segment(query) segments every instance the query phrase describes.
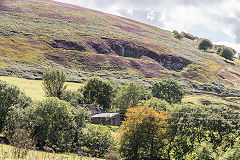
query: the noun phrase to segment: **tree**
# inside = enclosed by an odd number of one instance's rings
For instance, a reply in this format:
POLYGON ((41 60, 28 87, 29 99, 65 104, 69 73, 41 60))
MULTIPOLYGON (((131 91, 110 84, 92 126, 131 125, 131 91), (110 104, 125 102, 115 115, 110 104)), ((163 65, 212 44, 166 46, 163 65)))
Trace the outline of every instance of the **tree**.
POLYGON ((178 39, 182 39, 183 37, 184 36, 177 31, 175 30, 172 32, 174 33, 174 37, 178 39))
POLYGON ((126 159, 132 160, 139 159, 147 159, 151 160, 164 159, 164 146, 166 145, 164 140, 165 134, 163 127, 167 125, 166 120, 168 116, 165 112, 158 113, 153 107, 143 106, 138 107, 134 107, 127 110, 126 116, 126 120, 123 124, 121 128, 120 143, 120 152, 122 157, 126 159))
POLYGON ((201 39, 199 44, 198 48, 203 50, 206 51, 208 49, 213 47, 213 45, 211 41, 207 39, 201 39))
POLYGON ((130 84, 123 86, 117 93, 117 95, 113 101, 113 104, 117 107, 119 108, 121 113, 125 113, 128 108, 132 107, 137 105, 140 100, 146 99, 147 95, 147 91, 141 86, 137 84, 131 83, 130 84))
MULTIPOLYGON (((173 118, 168 118, 168 126, 166 130, 166 133, 168 141, 167 145, 164 147, 168 155, 167 159, 189 159, 184 156, 196 151, 196 147, 201 146, 201 142, 211 143, 212 148, 215 150, 218 148, 225 151, 227 149, 232 147, 236 142, 239 135, 235 132, 239 130, 239 119, 240 117, 239 112, 229 108, 230 107, 216 106, 196 106, 189 104, 175 104, 167 110, 173 118)), ((201 153, 198 151, 201 154, 205 152, 201 153)))
POLYGON ((190 34, 182 31, 181 34, 182 36, 191 40, 193 40, 200 39, 198 37, 190 34))
POLYGON ((234 54, 233 50, 227 47, 223 47, 225 48, 222 48, 220 52, 220 56, 221 56, 227 59, 232 60, 233 60, 234 54))
POLYGON ((18 104, 23 108, 27 107, 32 101, 30 97, 26 96, 24 92, 20 91, 21 90, 17 87, 13 85, 11 85, 5 82, 0 80, 0 132, 1 132, 5 122, 7 113, 8 112, 10 107, 18 104))
POLYGON ((87 82, 83 88, 83 93, 86 103, 92 104, 90 103, 95 103, 99 105, 104 108, 110 108, 111 100, 112 102, 113 92, 113 88, 110 83, 109 81, 106 81, 96 77, 94 77, 87 82))
POLYGON ((152 99, 147 100, 143 100, 139 101, 138 106, 142 106, 147 105, 147 106, 155 108, 157 110, 161 110, 166 111, 170 106, 170 105, 167 101, 159 99, 155 97, 150 98, 152 99))
POLYGON ((169 103, 176 103, 180 102, 184 95, 184 90, 182 86, 175 81, 170 79, 166 79, 168 80, 162 80, 154 84, 152 88, 152 95, 157 98, 165 100, 169 103))
POLYGON ((64 84, 66 80, 66 77, 65 72, 64 72, 60 69, 48 68, 44 73, 42 79, 43 77, 43 80, 42 85, 45 92, 45 95, 48 97, 56 97, 60 98, 61 95, 66 88, 66 84, 65 86, 64 84))
POLYGON ((44 146, 48 145, 53 146, 51 145, 56 145, 62 150, 64 150, 64 145, 74 142, 76 133, 79 129, 75 119, 75 117, 73 113, 73 107, 68 103, 55 97, 51 97, 39 102, 38 102, 31 106, 27 108, 28 120, 31 124, 33 128, 33 137, 36 139, 37 145, 42 150, 44 146))
POLYGON ((114 142, 114 139, 112 135, 112 132, 109 127, 105 126, 97 125, 92 125, 88 127, 86 132, 84 135, 84 144, 88 149, 88 151, 87 151, 91 156, 98 157, 103 157, 106 153, 110 151, 110 150, 113 146, 114 142))

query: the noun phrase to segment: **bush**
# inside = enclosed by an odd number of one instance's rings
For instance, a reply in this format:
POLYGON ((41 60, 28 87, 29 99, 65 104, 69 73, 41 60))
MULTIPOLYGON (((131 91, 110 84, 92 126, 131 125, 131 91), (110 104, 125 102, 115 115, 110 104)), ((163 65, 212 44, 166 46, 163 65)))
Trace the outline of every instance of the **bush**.
POLYGON ((140 107, 128 108, 126 115, 126 120, 121 127, 120 144, 120 148, 119 150, 122 157, 126 159, 148 159, 150 160, 165 159, 165 154, 164 147, 167 142, 165 138, 165 132, 163 127, 167 126, 166 119, 168 116, 164 112, 158 113, 153 107, 141 106, 140 107))
POLYGON ((83 88, 83 92, 84 98, 86 103, 91 104, 95 103, 99 105, 104 108, 109 108, 113 97, 113 88, 109 82, 96 77, 94 77, 87 82, 83 88))
POLYGON ((181 35, 186 38, 193 40, 200 39, 196 36, 194 36, 188 33, 182 32, 181 31, 181 35))
POLYGON ((169 80, 162 80, 157 83, 154 84, 152 88, 152 95, 157 98, 164 100, 171 104, 172 103, 176 103, 180 102, 184 95, 184 90, 182 86, 175 81, 173 80, 167 79, 169 80))
POLYGON ((31 98, 28 97, 24 94, 26 93, 21 92, 19 88, 15 86, 7 84, 6 82, 0 80, 0 132, 2 131, 5 121, 7 113, 8 112, 10 107, 18 104, 23 108, 27 107, 32 102, 31 98))
POLYGON ((61 94, 59 99, 63 100, 70 103, 71 105, 76 107, 80 104, 84 104, 84 97, 82 93, 81 89, 76 90, 78 91, 65 90, 61 93, 63 94, 61 94))
POLYGON ((200 143, 202 144, 197 145, 195 150, 190 154, 189 153, 186 157, 186 159, 197 160, 214 160, 219 159, 215 156, 217 155, 214 153, 213 145, 212 147, 211 143, 205 142, 200 143))
POLYGON ((15 106, 10 107, 9 112, 8 110, 6 121, 4 127, 4 134, 9 141, 11 145, 15 147, 13 151, 15 160, 16 159, 24 159, 28 152, 28 149, 35 149, 35 142, 32 137, 32 129, 31 127, 27 125, 28 119, 26 112, 26 109, 23 109, 21 106, 17 105, 15 106))
POLYGON ((152 99, 147 100, 143 100, 138 103, 138 106, 143 106, 147 105, 147 106, 155 108, 157 110, 162 110, 166 111, 170 106, 170 105, 167 101, 159 99, 155 97, 150 98, 152 99))
POLYGON ((206 39, 201 39, 199 44, 198 48, 203 50, 206 51, 208 49, 212 48, 213 46, 212 42, 210 40, 206 39))
POLYGON ((223 50, 220 51, 220 56, 221 56, 227 59, 232 60, 233 60, 234 54, 234 52, 229 48, 225 47, 221 49, 223 50))
POLYGON ((177 31, 175 30, 172 32, 174 33, 174 37, 178 39, 182 39, 183 37, 184 36, 177 31))
POLYGON ((88 150, 87 151, 91 156, 98 157, 104 157, 105 154, 111 150, 114 144, 114 139, 112 136, 111 131, 108 127, 99 125, 90 125, 87 130, 85 134, 85 143, 84 143, 88 150))
POLYGON ((137 84, 131 83, 130 84, 123 86, 117 93, 117 95, 113 101, 113 104, 117 107, 119 108, 121 113, 125 113, 128 108, 132 107, 137 105, 139 101, 147 98, 148 96, 147 91, 141 86, 137 84))
POLYGON ((48 145, 56 145, 61 148, 60 149, 64 150, 64 144, 67 144, 74 141, 76 134, 77 133, 79 128, 78 127, 73 113, 73 109, 70 105, 70 104, 57 98, 52 97, 36 103, 32 106, 28 108, 27 108, 29 116, 29 120, 30 122, 33 126, 34 132, 33 130, 33 135, 37 142, 37 146, 41 149, 47 144, 46 141, 48 142, 48 145))
MULTIPOLYGON (((185 155, 194 153, 194 150, 198 147, 201 142, 211 143, 212 148, 215 149, 220 148, 226 150, 227 148, 231 148, 232 145, 236 143, 236 139, 240 134, 235 134, 239 127, 239 119, 240 117, 239 112, 229 108, 230 107, 215 106, 217 107, 209 106, 196 106, 188 104, 175 104, 168 110, 173 118, 168 119, 167 138, 170 141, 166 147, 166 152, 172 153, 168 159, 186 159, 185 155)), ((196 150, 199 156, 204 156, 208 154, 205 149, 209 147, 200 149, 203 151, 198 151, 196 150)))
POLYGON ((56 97, 60 98, 60 97, 62 93, 66 88, 66 86, 64 84, 66 80, 66 76, 64 72, 62 70, 58 69, 48 68, 44 73, 42 79, 43 77, 43 81, 42 85, 45 92, 45 95, 48 97, 56 97))

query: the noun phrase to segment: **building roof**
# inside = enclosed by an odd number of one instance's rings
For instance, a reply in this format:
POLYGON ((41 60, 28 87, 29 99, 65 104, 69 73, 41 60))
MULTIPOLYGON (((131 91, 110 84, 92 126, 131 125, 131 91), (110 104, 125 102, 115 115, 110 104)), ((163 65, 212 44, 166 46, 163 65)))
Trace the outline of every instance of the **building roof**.
POLYGON ((120 113, 99 113, 101 114, 97 114, 91 117, 99 117, 97 118, 106 117, 111 117, 109 118, 116 116, 116 115, 120 115, 120 113))

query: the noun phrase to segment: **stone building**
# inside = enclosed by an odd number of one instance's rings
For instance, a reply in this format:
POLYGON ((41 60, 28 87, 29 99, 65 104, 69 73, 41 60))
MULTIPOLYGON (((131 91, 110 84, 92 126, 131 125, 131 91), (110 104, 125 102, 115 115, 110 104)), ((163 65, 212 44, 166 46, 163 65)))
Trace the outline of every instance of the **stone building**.
POLYGON ((114 126, 120 126, 121 122, 121 117, 120 113, 101 113, 99 114, 93 115, 92 118, 92 123, 95 124, 109 125, 114 126))

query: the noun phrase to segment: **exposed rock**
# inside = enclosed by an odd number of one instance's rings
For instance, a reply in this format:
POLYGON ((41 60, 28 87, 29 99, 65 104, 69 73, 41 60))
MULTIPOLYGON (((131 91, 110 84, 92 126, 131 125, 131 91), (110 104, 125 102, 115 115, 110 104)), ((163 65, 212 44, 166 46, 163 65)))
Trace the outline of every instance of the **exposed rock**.
POLYGON ((166 69, 177 71, 181 71, 184 67, 190 63, 190 61, 180 57, 178 57, 171 55, 167 55, 159 53, 154 52, 142 46, 136 44, 132 42, 124 41, 120 40, 108 39, 104 38, 106 39, 102 39, 102 40, 99 44, 91 42, 88 43, 90 47, 89 49, 94 51, 95 53, 104 54, 112 54, 120 56, 127 57, 137 58, 139 59, 144 56, 152 59, 163 65, 163 67, 168 68, 166 69))
POLYGON ((85 48, 84 47, 80 45, 75 42, 71 42, 63 40, 54 40, 53 42, 49 43, 49 45, 55 48, 62 48, 68 50, 74 50, 81 51, 85 51, 85 48))

